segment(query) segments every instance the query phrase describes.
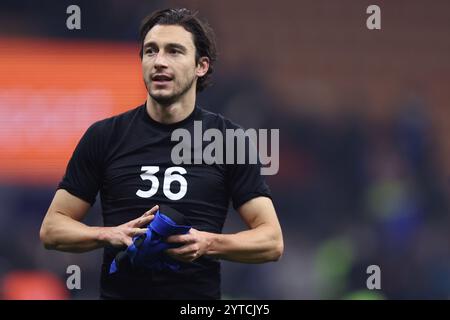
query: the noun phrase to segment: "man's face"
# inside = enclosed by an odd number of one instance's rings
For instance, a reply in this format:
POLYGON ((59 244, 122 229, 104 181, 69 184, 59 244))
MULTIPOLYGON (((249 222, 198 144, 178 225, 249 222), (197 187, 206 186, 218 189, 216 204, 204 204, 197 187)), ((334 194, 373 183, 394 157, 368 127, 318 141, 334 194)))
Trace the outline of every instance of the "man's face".
POLYGON ((144 40, 142 61, 143 75, 147 90, 153 99, 162 104, 169 104, 176 101, 187 92, 191 90, 195 90, 195 82, 198 76, 202 75, 207 72, 202 72, 202 67, 197 65, 195 59, 195 54, 196 50, 193 40, 192 34, 179 25, 155 25, 147 34, 144 40))

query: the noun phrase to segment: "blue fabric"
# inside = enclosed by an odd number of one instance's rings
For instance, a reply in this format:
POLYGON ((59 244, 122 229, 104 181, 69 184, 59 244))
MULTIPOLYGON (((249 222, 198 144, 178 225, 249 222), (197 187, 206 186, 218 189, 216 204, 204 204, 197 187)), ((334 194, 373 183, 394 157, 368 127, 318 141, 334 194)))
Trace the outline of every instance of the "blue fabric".
POLYGON ((178 270, 181 264, 176 260, 166 255, 164 251, 168 249, 180 246, 180 244, 173 243, 169 244, 163 240, 169 236, 177 234, 184 234, 188 233, 191 227, 184 225, 178 225, 171 219, 158 210, 153 220, 147 227, 147 232, 143 235, 138 236, 133 238, 133 243, 126 249, 125 254, 118 255, 111 264, 109 274, 120 271, 118 259, 129 259, 133 269, 146 270, 165 270, 163 269, 178 270))

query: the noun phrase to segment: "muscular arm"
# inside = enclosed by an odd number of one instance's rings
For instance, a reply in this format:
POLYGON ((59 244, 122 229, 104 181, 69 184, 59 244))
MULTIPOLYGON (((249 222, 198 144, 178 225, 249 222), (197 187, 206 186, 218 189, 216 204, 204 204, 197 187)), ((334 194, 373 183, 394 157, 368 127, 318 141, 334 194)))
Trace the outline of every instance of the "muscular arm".
POLYGON ((284 247, 281 228, 272 202, 268 197, 259 197, 251 200, 242 205, 238 210, 239 214, 250 229, 234 234, 210 234, 211 242, 206 254, 210 256, 237 262, 250 263, 259 263, 278 260, 282 255, 284 247))
POLYGON ((79 198, 72 195, 65 190, 59 189, 56 193, 43 221, 40 231, 40 238, 46 248, 56 250, 72 252, 85 252, 109 245, 118 247, 123 246, 127 246, 132 243, 132 237, 139 234, 145 233, 145 229, 141 229, 140 226, 147 224, 153 219, 153 214, 157 209, 157 205, 148 211, 141 217, 116 227, 96 227, 88 226, 80 222, 85 216, 90 208, 90 204, 79 198))
POLYGON ((282 233, 281 229, 272 201, 266 197, 257 197, 243 204, 238 210, 239 214, 250 229, 233 234, 217 234, 199 231, 194 229, 191 230, 190 234, 178 236, 173 236, 167 241, 176 242, 183 242, 187 244, 182 247, 168 250, 168 253, 177 258, 184 261, 192 261, 204 254, 216 258, 245 263, 261 263, 271 261, 277 261, 282 255, 284 248, 282 233))

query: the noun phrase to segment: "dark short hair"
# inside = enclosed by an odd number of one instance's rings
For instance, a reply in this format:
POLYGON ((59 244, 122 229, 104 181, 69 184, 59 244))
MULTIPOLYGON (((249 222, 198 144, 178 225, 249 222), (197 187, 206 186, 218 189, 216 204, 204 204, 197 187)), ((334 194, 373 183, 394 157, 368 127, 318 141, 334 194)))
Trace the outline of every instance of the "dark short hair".
POLYGON ((200 57, 208 57, 210 62, 208 72, 197 80, 197 91, 201 91, 211 84, 211 75, 214 69, 214 63, 217 58, 216 46, 214 33, 210 26, 205 22, 200 20, 197 16, 198 12, 193 12, 185 8, 180 9, 167 9, 156 11, 143 19, 140 29, 140 44, 141 42, 140 54, 141 60, 143 56, 143 42, 148 32, 156 25, 179 25, 189 32, 193 35, 193 40, 196 50, 195 63, 199 62, 200 57))

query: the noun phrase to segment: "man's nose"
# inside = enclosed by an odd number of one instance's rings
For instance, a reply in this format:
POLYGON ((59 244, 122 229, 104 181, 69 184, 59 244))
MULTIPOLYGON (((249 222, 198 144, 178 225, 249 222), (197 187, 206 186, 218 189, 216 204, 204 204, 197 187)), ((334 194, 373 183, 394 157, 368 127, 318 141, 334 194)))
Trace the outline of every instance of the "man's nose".
POLYGON ((167 67, 167 61, 164 52, 158 52, 155 59, 155 67, 158 68, 162 68, 167 67))

